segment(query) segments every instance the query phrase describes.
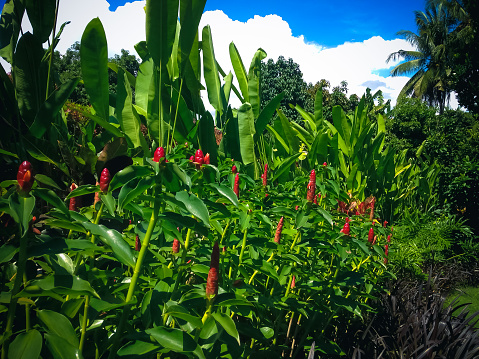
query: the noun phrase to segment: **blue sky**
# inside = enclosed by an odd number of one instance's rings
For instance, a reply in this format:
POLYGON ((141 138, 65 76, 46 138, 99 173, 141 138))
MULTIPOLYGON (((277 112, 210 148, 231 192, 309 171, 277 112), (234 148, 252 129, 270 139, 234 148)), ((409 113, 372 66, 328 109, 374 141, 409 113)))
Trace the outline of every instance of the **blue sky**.
MULTIPOLYGON (((396 32, 403 29, 415 31, 414 10, 424 10, 425 0, 380 1, 376 0, 320 0, 296 1, 208 0, 200 25, 200 30, 207 25, 211 25, 216 59, 226 72, 232 70, 228 48, 232 41, 236 46, 247 68, 257 48, 263 48, 271 59, 277 60, 279 56, 289 57, 299 64, 305 81, 313 83, 325 79, 334 87, 344 80, 348 82, 349 94, 363 95, 367 87, 382 90, 385 97, 392 99, 393 103, 408 77, 389 77, 390 70, 398 62, 386 63, 386 59, 390 53, 400 50, 412 50, 410 44, 396 36, 396 32)), ((134 45, 145 39, 144 10, 145 0, 61 0, 58 23, 71 22, 65 29, 57 49, 62 54, 76 41, 80 40, 84 29, 92 18, 99 17, 103 24, 107 37, 110 56, 120 53, 121 48, 135 54, 134 45)), ((24 32, 32 30, 27 20, 21 24, 24 32)), ((0 0, 2 7, 5 0, 0 0)))

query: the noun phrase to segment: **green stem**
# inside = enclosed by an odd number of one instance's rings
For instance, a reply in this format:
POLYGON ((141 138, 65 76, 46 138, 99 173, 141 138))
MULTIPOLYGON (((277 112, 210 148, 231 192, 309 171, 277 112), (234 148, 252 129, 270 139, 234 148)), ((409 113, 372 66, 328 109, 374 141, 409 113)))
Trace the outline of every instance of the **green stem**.
POLYGON ((291 246, 290 250, 292 251, 294 247, 295 246, 300 234, 300 233, 299 229, 298 231, 291 246))
POLYGON ((20 239, 20 245, 17 270, 14 283, 11 294, 11 298, 9 307, 7 315, 7 322, 4 335, 4 342, 2 348, 2 353, 1 358, 6 359, 10 342, 10 336, 12 335, 13 323, 14 320, 16 307, 18 300, 16 296, 19 292, 23 279, 23 272, 24 274, 27 258, 28 232, 20 239))
POLYGON ((238 266, 240 266, 241 265, 244 252, 246 246, 247 232, 247 227, 244 231, 243 236, 242 248, 241 249, 239 258, 239 262, 238 266))
POLYGON ((83 349, 86 336, 86 330, 88 319, 88 312, 90 300, 90 296, 88 294, 85 298, 84 312, 83 315, 81 329, 81 334, 79 348, 79 349, 81 353, 83 349))
MULTIPOLYGON (((179 91, 177 104, 176 108, 174 121, 172 133, 172 138, 174 141, 174 135, 176 127, 177 118, 179 105, 180 101, 182 88, 183 82, 183 78, 182 76, 180 83, 180 87, 179 91)), ((165 153, 169 153, 170 141, 170 125, 168 128, 168 135, 167 152, 165 153)))
MULTIPOLYGON (((25 315, 26 331, 27 333, 30 329, 30 304, 25 304, 25 315)), ((27 283, 26 271, 25 273, 24 271, 23 276, 24 287, 26 287, 27 283)))
POLYGON ((54 46, 55 36, 56 26, 58 14, 59 4, 59 0, 57 0, 56 5, 54 21, 52 35, 52 40, 50 56, 49 63, 47 79, 46 94, 46 98, 47 100, 49 96, 50 80, 51 72, 53 60, 54 50, 54 46))
MULTIPOLYGON (((250 278, 248 282, 248 284, 251 284, 254 278, 258 272, 258 270, 255 270, 253 274, 250 278)), ((268 262, 270 262, 273 258, 275 254, 275 252, 273 252, 270 257, 267 261, 268 262)))

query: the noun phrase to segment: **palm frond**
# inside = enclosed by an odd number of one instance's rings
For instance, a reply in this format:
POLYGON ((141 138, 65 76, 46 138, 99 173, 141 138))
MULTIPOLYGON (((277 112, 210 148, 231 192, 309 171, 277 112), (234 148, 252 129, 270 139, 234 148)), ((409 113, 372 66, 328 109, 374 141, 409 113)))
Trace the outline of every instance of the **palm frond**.
POLYGON ((404 86, 400 93, 398 97, 398 99, 402 97, 408 96, 414 94, 414 88, 418 81, 420 81, 425 71, 421 69, 414 75, 408 81, 404 86))
POLYGON ((412 73, 422 69, 424 66, 424 61, 421 59, 414 59, 416 60, 412 60, 405 62, 399 64, 391 70, 390 74, 391 76, 395 76, 408 75, 412 73))
POLYGON ((400 59, 401 58, 407 61, 415 60, 418 59, 422 59, 424 58, 424 54, 418 51, 399 50, 399 51, 390 54, 385 62, 389 63, 391 61, 395 61, 400 59))

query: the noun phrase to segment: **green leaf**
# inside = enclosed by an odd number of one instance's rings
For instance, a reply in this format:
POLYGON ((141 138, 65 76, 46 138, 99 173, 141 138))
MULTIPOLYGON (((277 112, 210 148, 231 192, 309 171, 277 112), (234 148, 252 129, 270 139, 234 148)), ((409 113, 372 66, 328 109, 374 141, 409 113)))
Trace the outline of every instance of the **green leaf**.
POLYGON ((13 53, 18 41, 18 36, 20 32, 23 15, 25 11, 25 5, 23 1, 9 1, 4 3, 1 16, 2 21, 0 23, 0 55, 8 62, 12 64, 13 53))
POLYGON ((255 132, 254 123, 254 116, 252 106, 248 103, 243 103, 238 110, 238 124, 240 147, 241 152, 242 160, 245 165, 255 162, 254 143, 254 136, 255 132))
POLYGON ((54 191, 44 188, 37 188, 33 190, 34 195, 42 199, 56 208, 65 214, 69 217, 70 213, 64 202, 60 199, 54 191))
POLYGON ((130 83, 124 70, 119 68, 117 78, 118 78, 116 102, 116 116, 122 130, 132 143, 134 147, 141 147, 141 140, 140 136, 143 136, 140 130, 140 119, 136 111, 132 105, 132 93, 130 83))
POLYGON ((218 193, 228 199, 231 203, 237 207, 238 207, 239 204, 237 196, 231 188, 223 185, 219 185, 212 183, 209 185, 218 193))
POLYGON ((124 356, 133 357, 140 357, 144 355, 153 354, 152 352, 159 350, 161 347, 158 345, 151 343, 138 340, 137 341, 128 343, 121 348, 116 354, 120 357, 124 356))
POLYGON ((99 187, 100 186, 87 184, 88 185, 82 185, 76 188, 68 194, 65 200, 69 200, 71 198, 94 193, 101 191, 99 187))
POLYGON ((291 155, 292 154, 296 152, 299 151, 299 141, 292 131, 289 121, 280 109, 278 109, 277 112, 280 119, 283 131, 285 135, 285 138, 288 144, 290 151, 291 155))
POLYGON ((24 333, 17 335, 14 341, 10 344, 8 354, 8 359, 34 359, 39 358, 42 347, 42 342, 43 342, 41 334, 37 330, 33 329, 24 333))
POLYGON ((106 121, 109 119, 109 90, 108 67, 108 52, 106 36, 103 26, 99 18, 93 18, 86 27, 82 35, 80 51, 82 75, 85 87, 90 99, 90 101, 98 117, 106 121))
POLYGON ((18 248, 8 244, 5 244, 0 247, 0 264, 3 263, 9 262, 18 251, 18 248))
POLYGON ((54 25, 56 4, 56 0, 26 0, 25 3, 28 16, 33 29, 33 34, 43 43, 47 41, 49 36, 52 31, 54 25))
POLYGON ((278 178, 285 172, 291 169, 289 168, 294 164, 301 154, 302 153, 297 153, 282 161, 280 166, 279 166, 275 169, 275 173, 271 181, 272 182, 273 182, 278 178))
POLYGON ((89 118, 99 125, 112 134, 117 137, 124 137, 124 134, 118 129, 117 125, 112 124, 106 120, 98 116, 92 114, 91 112, 82 110, 81 108, 76 108, 75 110, 81 114, 89 118))
POLYGON ((272 127, 273 126, 268 125, 266 127, 268 131, 272 133, 275 137, 277 141, 281 144, 283 148, 286 152, 288 154, 290 154, 290 149, 288 145, 281 135, 272 127))
POLYGON ((149 177, 141 178, 138 180, 134 179, 124 185, 120 191, 118 198, 118 207, 121 209, 138 196, 147 190, 154 182, 153 178, 148 176, 149 177))
POLYGON ((150 335, 160 344, 164 347, 178 353, 188 352, 192 352, 196 354, 199 358, 205 358, 202 350, 195 341, 189 334, 185 332, 175 328, 156 327, 151 329, 146 330, 146 333, 150 335))
POLYGON ((115 256, 120 262, 133 268, 135 267, 135 257, 128 243, 124 240, 122 235, 117 231, 113 229, 108 228, 103 225, 100 225, 89 222, 85 222, 81 224, 95 236, 99 236, 101 240, 105 243, 110 246, 115 256))
POLYGON ((137 166, 131 165, 133 166, 129 166, 118 172, 115 175, 112 179, 109 186, 109 191, 112 191, 122 186, 130 181, 135 178, 139 178, 147 176, 153 176, 154 174, 152 170, 147 167, 143 166, 137 166))
POLYGON ((221 97, 221 85, 215 56, 214 52, 211 31, 211 27, 208 25, 203 28, 202 35, 203 64, 204 70, 204 77, 207 89, 208 97, 210 103, 213 107, 221 116, 223 113, 223 103, 221 97))
POLYGON ((175 198, 179 201, 183 203, 188 211, 192 214, 198 218, 208 227, 210 227, 209 222, 209 213, 207 208, 203 201, 193 194, 189 195, 186 191, 177 192, 175 198))
POLYGON ((237 330, 236 326, 232 318, 229 316, 225 314, 218 312, 214 312, 216 313, 212 313, 212 315, 217 322, 223 327, 228 334, 234 338, 235 338, 238 343, 238 345, 240 345, 240 341, 239 334, 237 330))
POLYGON ((32 281, 32 283, 16 296, 21 297, 49 296, 51 292, 62 295, 68 294, 73 295, 91 295, 97 297, 99 297, 88 281, 86 281, 76 276, 64 275, 51 275, 42 279, 32 281))
POLYGON ((259 116, 256 122, 255 126, 256 136, 261 135, 264 131, 269 122, 275 113, 284 97, 284 92, 277 95, 264 107, 259 116))
POLYGON ((79 342, 76 334, 70 321, 63 315, 54 311, 48 310, 40 310, 36 312, 38 317, 45 325, 47 330, 50 334, 54 334, 64 339, 75 348, 78 348, 79 342))
POLYGON ((61 189, 57 184, 57 183, 47 176, 42 174, 36 174, 34 177, 37 181, 43 184, 45 184, 58 190, 62 190, 61 189))
POLYGON ((77 85, 81 78, 73 78, 60 86, 59 88, 55 90, 41 106, 35 117, 34 121, 29 130, 32 135, 37 138, 41 138, 44 134, 51 126, 55 118, 77 85))
MULTIPOLYGON (((248 83, 248 77, 247 73, 240 55, 234 43, 232 41, 229 45, 229 52, 232 64, 239 86, 241 92, 243 96, 245 102, 249 102, 248 83)), ((259 132, 261 131, 256 131, 259 132)))
POLYGON ((47 346, 55 359, 66 359, 70 358, 81 359, 83 358, 81 351, 77 348, 72 345, 67 341, 60 336, 53 334, 45 334, 45 338, 47 342, 47 346))
POLYGON ((11 214, 15 221, 20 224, 22 231, 22 237, 29 229, 29 224, 32 219, 32 213, 35 206, 35 197, 29 195, 25 197, 26 196, 21 196, 15 191, 9 198, 9 206, 11 210, 11 214))
POLYGON ((320 87, 317 91, 315 96, 314 109, 314 120, 317 126, 321 126, 323 119, 323 108, 322 103, 323 105, 323 100, 322 87, 320 87))
POLYGON ((154 63, 151 58, 142 63, 139 68, 136 80, 135 93, 135 99, 136 105, 146 111, 148 107, 148 96, 153 76, 154 63))
POLYGON ((201 118, 199 122, 198 133, 198 138, 201 147, 204 154, 209 153, 210 157, 211 164, 217 165, 217 147, 214 129, 214 123, 212 115, 208 112, 206 112, 201 118))
POLYGON ((258 118, 260 113, 260 104, 261 100, 260 95, 260 83, 261 65, 261 61, 266 58, 267 54, 263 49, 259 48, 255 53, 251 62, 250 67, 248 73, 248 86, 249 102, 251 105, 253 110, 254 118, 258 118))
POLYGON ((324 209, 320 207, 317 208, 318 211, 328 223, 332 226, 333 226, 333 223, 331 214, 329 213, 324 209))
POLYGON ((156 65, 161 68, 165 68, 170 58, 176 34, 179 4, 179 0, 163 1, 154 1, 150 0, 146 2, 146 43, 149 51, 156 65))
POLYGON ((351 127, 347 119, 346 115, 340 106, 334 106, 332 114, 333 120, 334 125, 340 136, 339 138, 340 146, 345 155, 349 155, 350 141, 351 127), (340 143, 343 142, 343 144, 340 143))

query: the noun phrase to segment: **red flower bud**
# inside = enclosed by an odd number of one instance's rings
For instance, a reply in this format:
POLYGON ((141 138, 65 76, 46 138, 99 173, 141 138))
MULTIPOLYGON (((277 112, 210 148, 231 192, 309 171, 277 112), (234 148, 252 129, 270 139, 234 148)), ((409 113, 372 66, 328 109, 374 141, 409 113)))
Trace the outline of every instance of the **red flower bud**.
POLYGON ((206 288, 206 296, 208 299, 212 296, 218 294, 218 287, 219 265, 219 247, 217 242, 215 242, 212 252, 209 271, 207 279, 206 288))
POLYGON ((28 193, 33 185, 34 180, 32 172, 33 170, 32 166, 29 161, 24 161, 24 162, 20 164, 17 174, 17 179, 20 190, 24 192, 28 193))
POLYGON ((314 169, 313 169, 310 174, 310 179, 307 188, 307 201, 312 202, 313 202, 315 196, 316 182, 316 174, 314 169))
POLYGON ((284 217, 281 217, 280 221, 278 223, 275 235, 274 240, 275 243, 280 244, 280 241, 283 227, 284 221, 284 217))
POLYGON ((201 149, 198 149, 195 154, 194 161, 195 162, 201 165, 204 163, 204 157, 203 153, 201 149))
POLYGON ((204 164, 210 164, 210 155, 208 152, 204 157, 204 164))
MULTIPOLYGON (((77 203, 78 197, 71 197, 69 203, 69 210, 73 211, 77 211, 78 210, 78 206, 77 203)), ((72 183, 70 187, 70 191, 72 191, 77 188, 77 185, 74 183, 72 183)))
POLYGON ((153 160, 154 162, 158 162, 163 158, 165 157, 165 151, 163 147, 158 147, 155 151, 153 160))
POLYGON ((325 168, 327 166, 327 162, 324 162, 323 165, 325 168))
POLYGON ((350 226, 348 222, 346 222, 340 232, 341 233, 345 234, 345 235, 349 236, 350 232, 350 226))
POLYGON ((388 262, 388 258, 389 246, 387 243, 385 246, 385 257, 387 258, 384 258, 384 264, 387 264, 388 262))
POLYGON ((373 243, 374 237, 374 229, 371 227, 368 234, 368 241, 369 243, 373 243))
POLYGON ((295 287, 295 275, 293 275, 292 278, 291 285, 291 289, 294 289, 295 287))
POLYGON ((350 223, 350 218, 348 217, 345 218, 345 223, 350 223))
POLYGON ((267 175, 268 169, 268 165, 267 162, 264 166, 264 172, 262 176, 263 182, 263 183, 264 188, 267 184, 267 175))
POLYGON ((317 194, 314 198, 314 202, 313 200, 314 204, 318 205, 318 201, 317 200, 318 196, 317 194))
POLYGON ((385 229, 387 227, 388 221, 385 220, 383 225, 385 229))
POLYGON ((233 188, 235 195, 236 193, 236 195, 239 200, 239 175, 240 174, 236 173, 234 181, 234 190, 233 188))
POLYGON ((175 253, 179 253, 180 245, 180 244, 179 240, 175 238, 173 242, 172 248, 172 252, 175 253))
POLYGON ((189 162, 194 162, 194 156, 192 156, 194 155, 190 156, 189 160, 191 161, 189 162))
POLYGON ((233 165, 232 168, 232 172, 233 174, 237 174, 237 169, 236 165, 233 165))
POLYGON ((387 242, 390 243, 391 241, 391 235, 390 233, 387 237, 387 242))
POLYGON ((295 208, 295 210, 298 210, 299 209, 299 205, 296 205, 295 208))
POLYGON ((137 233, 135 240, 135 250, 139 252, 141 248, 141 244, 140 239, 138 234, 137 233))
POLYGON ((101 174, 100 179, 100 189, 103 193, 107 193, 111 178, 110 179, 110 174, 108 169, 106 168, 104 168, 101 174))

